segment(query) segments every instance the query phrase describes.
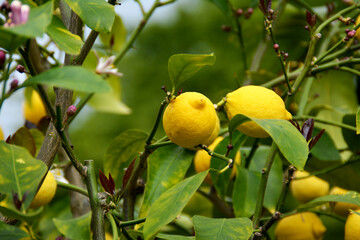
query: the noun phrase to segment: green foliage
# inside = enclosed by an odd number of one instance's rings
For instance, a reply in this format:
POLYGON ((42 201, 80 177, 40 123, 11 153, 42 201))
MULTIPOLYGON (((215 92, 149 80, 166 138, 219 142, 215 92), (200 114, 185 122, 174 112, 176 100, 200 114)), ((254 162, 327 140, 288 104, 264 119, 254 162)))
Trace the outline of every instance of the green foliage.
POLYGON ((15 145, 22 147, 28 150, 29 153, 34 157, 35 157, 36 151, 36 147, 34 139, 31 133, 28 128, 22 127, 16 131, 11 137, 9 140, 9 143, 15 145))
MULTIPOLYGON (((341 160, 340 152, 339 151, 336 147, 334 143, 334 142, 326 131, 325 131, 318 143, 316 144, 314 148, 311 149, 311 152, 317 159, 322 160, 326 160, 330 161, 332 160, 336 161, 337 160, 341 160)), ((320 132, 320 128, 314 128, 313 132, 313 136, 320 132)))
POLYGON ((208 171, 205 171, 198 174, 188 178, 175 185, 162 194, 154 203, 150 208, 144 226, 143 233, 146 240, 150 239, 164 226, 173 220, 182 210, 198 188, 201 184, 208 173, 208 171))
POLYGON ((86 240, 90 239, 90 228, 91 216, 91 212, 88 213, 80 217, 72 219, 58 219, 54 218, 53 221, 55 225, 59 232, 63 234, 66 237, 72 239, 86 240))
POLYGON ((122 49, 125 43, 126 39, 126 29, 121 18, 117 15, 115 15, 114 23, 113 24, 110 33, 105 33, 103 32, 99 35, 104 47, 110 49, 111 51, 118 52, 122 49))
MULTIPOLYGON (((356 154, 357 153, 360 151, 360 143, 359 145, 360 139, 360 134, 359 136, 356 132, 346 129, 343 128, 342 130, 342 134, 346 143, 351 151, 356 154)), ((357 117, 357 115, 353 114, 348 114, 343 116, 342 122, 349 125, 354 126, 356 125, 357 117)))
POLYGON ((84 92, 107 92, 111 90, 109 84, 103 80, 100 76, 85 69, 81 67, 73 66, 67 66, 65 67, 57 67, 35 76, 31 78, 24 82, 23 86, 29 86, 39 84, 45 84, 58 87, 67 88, 73 90, 84 92))
POLYGON ((196 239, 203 240, 211 240, 232 239, 247 240, 252 236, 253 228, 251 220, 247 218, 218 219, 214 219, 200 216, 194 216, 192 219, 194 223, 195 231, 196 235, 196 239))
POLYGON ((324 203, 331 202, 341 202, 354 204, 360 206, 360 197, 358 192, 350 191, 345 194, 341 195, 328 195, 321 197, 315 199, 307 203, 300 206, 299 205, 299 210, 307 209, 324 203))
POLYGON ((5 223, 1 222, 0 223, 0 235, 3 240, 22 240, 29 239, 30 237, 27 232, 26 232, 15 226, 9 225, 5 223))
POLYGON ((191 163, 193 156, 192 152, 181 147, 174 145, 161 148, 156 151, 148 158, 148 163, 147 186, 145 190, 144 197, 141 209, 140 208, 139 218, 146 217, 148 211, 154 202, 165 192, 170 188, 179 182, 183 179, 191 163))

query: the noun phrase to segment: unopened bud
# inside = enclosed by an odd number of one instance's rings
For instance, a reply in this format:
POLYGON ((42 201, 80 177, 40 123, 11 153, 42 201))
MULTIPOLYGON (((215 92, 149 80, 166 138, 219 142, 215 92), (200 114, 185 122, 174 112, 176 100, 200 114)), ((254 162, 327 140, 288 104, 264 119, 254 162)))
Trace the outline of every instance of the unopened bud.
POLYGON ((304 28, 306 29, 304 30, 310 31, 310 29, 308 25, 307 24, 304 28))
POLYGON ((278 52, 279 48, 279 45, 278 44, 274 44, 273 47, 276 52, 278 52))
POLYGON ((223 31, 228 32, 232 31, 231 30, 231 27, 227 25, 222 25, 221 27, 223 31))
POLYGON ((4 51, 0 50, 0 69, 4 69, 3 68, 5 64, 6 59, 6 55, 4 51))
POLYGON ((25 67, 22 65, 18 65, 16 68, 17 71, 21 73, 24 73, 25 71, 25 67))
POLYGON ((275 14, 274 13, 273 9, 269 9, 268 13, 271 15, 275 14))
POLYGON ((66 114, 70 117, 74 115, 75 115, 75 114, 77 110, 75 106, 74 105, 70 105, 67 110, 66 114))
POLYGON ((289 55, 288 53, 284 53, 284 57, 283 60, 286 61, 289 55))
POLYGON ((350 30, 352 31, 347 32, 347 37, 349 38, 353 38, 355 36, 356 32, 355 30, 350 30))
POLYGON ((246 19, 250 18, 253 13, 254 10, 252 8, 248 8, 246 12, 245 17, 246 19))
POLYGON ((19 81, 16 79, 15 79, 11 82, 10 86, 12 91, 13 90, 16 89, 18 87, 19 81))
POLYGON ((243 13, 243 9, 237 9, 235 12, 235 13, 237 16, 241 16, 243 13))

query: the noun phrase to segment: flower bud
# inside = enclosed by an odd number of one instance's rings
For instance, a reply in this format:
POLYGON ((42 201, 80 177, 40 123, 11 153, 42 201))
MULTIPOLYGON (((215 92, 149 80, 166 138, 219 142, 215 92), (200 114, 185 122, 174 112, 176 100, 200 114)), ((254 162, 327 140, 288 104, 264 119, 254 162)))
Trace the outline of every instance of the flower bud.
POLYGON ((276 52, 278 52, 279 48, 279 45, 278 44, 274 44, 273 47, 276 52))
POLYGON ((6 59, 6 55, 4 51, 0 50, 0 69, 3 69, 5 64, 6 59))
POLYGON ((75 106, 74 105, 70 105, 67 110, 66 113, 69 117, 73 116, 73 114, 74 116, 77 110, 75 106))
POLYGON ((18 65, 16 68, 17 71, 21 73, 24 73, 25 71, 25 67, 22 65, 18 65))
POLYGON ((355 30, 350 30, 352 31, 347 32, 347 37, 349 38, 353 38, 355 36, 356 32, 355 30))
POLYGON ((221 27, 223 31, 228 32, 232 31, 231 30, 231 27, 227 25, 222 25, 221 27))
POLYGON ((243 13, 243 9, 237 9, 235 12, 236 16, 241 16, 243 13))
POLYGON ((12 91, 13 90, 16 89, 18 87, 19 81, 16 79, 15 79, 11 82, 10 86, 12 91))

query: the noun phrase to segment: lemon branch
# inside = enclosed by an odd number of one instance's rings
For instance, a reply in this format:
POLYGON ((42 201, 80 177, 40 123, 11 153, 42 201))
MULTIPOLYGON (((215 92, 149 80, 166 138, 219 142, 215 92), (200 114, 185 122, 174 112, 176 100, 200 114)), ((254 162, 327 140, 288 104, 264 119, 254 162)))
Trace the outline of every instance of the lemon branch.
POLYGON ((253 240, 261 240, 264 234, 272 227, 274 223, 280 219, 281 215, 282 214, 278 211, 275 211, 271 218, 266 222, 265 223, 264 225, 260 227, 259 231, 255 231, 254 235, 253 240))
POLYGON ((211 156, 219 159, 225 161, 228 165, 228 167, 234 163, 233 159, 227 157, 221 154, 215 152, 210 149, 205 145, 201 145, 201 144, 196 147, 198 147, 204 150, 211 156))
POLYGON ((346 124, 329 120, 327 120, 312 116, 303 115, 301 116, 295 116, 294 115, 293 120, 305 120, 311 118, 313 118, 315 122, 317 122, 326 124, 334 126, 339 127, 353 131, 357 132, 356 131, 356 127, 346 124))
POLYGON ((287 170, 284 174, 283 179, 283 183, 282 190, 276 209, 276 211, 281 211, 284 204, 285 204, 286 196, 287 196, 291 180, 293 179, 293 175, 296 169, 293 165, 290 165, 287 170))
POLYGON ((165 99, 161 102, 160 107, 160 108, 158 112, 157 117, 151 132, 146 141, 146 145, 150 145, 152 141, 153 137, 154 137, 159 125, 165 108, 168 102, 167 99, 165 99))
POLYGON ((108 212, 107 211, 106 216, 110 222, 111 226, 113 239, 118 239, 118 231, 116 223, 114 219, 114 218, 110 212, 108 212))
POLYGON ((253 220, 253 226, 255 230, 258 227, 260 220, 262 210, 264 201, 266 187, 268 179, 269 173, 270 171, 277 152, 278 148, 274 141, 273 142, 270 149, 263 169, 262 170, 262 174, 261 179, 258 196, 253 220))
POLYGON ((77 192, 86 196, 88 196, 88 192, 84 189, 80 187, 76 186, 72 184, 65 183, 60 181, 57 181, 57 186, 58 186, 65 189, 77 192))

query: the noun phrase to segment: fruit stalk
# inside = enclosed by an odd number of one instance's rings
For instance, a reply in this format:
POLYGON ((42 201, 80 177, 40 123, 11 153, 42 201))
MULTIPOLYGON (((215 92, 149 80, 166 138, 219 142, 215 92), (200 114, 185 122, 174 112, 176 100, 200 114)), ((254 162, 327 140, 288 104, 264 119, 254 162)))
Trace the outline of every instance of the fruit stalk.
POLYGON ((85 179, 89 195, 90 203, 92 211, 92 221, 91 221, 94 239, 97 240, 105 240, 104 224, 104 220, 103 211, 101 207, 100 202, 98 198, 97 184, 96 180, 96 176, 94 168, 94 161, 92 160, 85 160, 85 163, 87 168, 87 172, 86 177, 85 179))
POLYGON ((258 227, 260 220, 262 210, 264 201, 265 192, 269 174, 270 171, 278 149, 277 145, 273 142, 269 151, 262 173, 258 196, 253 220, 253 226, 255 230, 258 227))

